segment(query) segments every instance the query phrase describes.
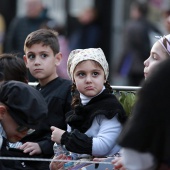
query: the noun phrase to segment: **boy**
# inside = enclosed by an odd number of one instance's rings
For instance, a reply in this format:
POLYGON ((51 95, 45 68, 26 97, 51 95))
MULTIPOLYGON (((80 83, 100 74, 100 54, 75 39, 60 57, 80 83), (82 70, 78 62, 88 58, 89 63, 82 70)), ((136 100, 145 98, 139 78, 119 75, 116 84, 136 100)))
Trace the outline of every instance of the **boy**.
MULTIPOLYGON (((25 149, 25 153, 29 153, 31 155, 39 155, 40 157, 44 157, 51 158, 53 155, 53 144, 54 144, 51 140, 51 132, 50 127, 54 125, 66 131, 65 113, 69 111, 71 106, 71 81, 69 80, 63 79, 59 77, 56 71, 57 69, 56 67, 61 63, 62 55, 59 50, 59 45, 58 41, 57 32, 47 29, 40 29, 33 32, 28 35, 25 41, 24 48, 25 53, 24 58, 26 65, 32 75, 37 79, 38 79, 39 83, 36 88, 41 92, 45 99, 48 105, 48 117, 45 122, 41 123, 37 131, 26 137, 21 142, 25 142, 21 147, 21 149, 25 149)), ((39 169, 49 169, 49 162, 44 162, 44 167, 40 161, 38 166, 34 165, 34 168, 39 169)), ((32 166, 31 163, 30 161, 30 166, 32 166)))
MULTIPOLYGON (((8 82, 3 82, 0 86, 0 133, 1 131, 0 138, 0 156, 4 156, 8 155, 8 152, 10 152, 10 147, 9 149, 7 140, 8 141, 13 143, 18 141, 20 140, 29 133, 32 132, 32 129, 37 129, 39 122, 46 117, 48 111, 46 103, 44 99, 40 93, 32 87, 24 83, 17 81, 10 81, 8 82)), ((9 166, 9 161, 4 161, 0 160, 0 169, 3 170, 11 169, 12 165, 10 164, 9 166)))

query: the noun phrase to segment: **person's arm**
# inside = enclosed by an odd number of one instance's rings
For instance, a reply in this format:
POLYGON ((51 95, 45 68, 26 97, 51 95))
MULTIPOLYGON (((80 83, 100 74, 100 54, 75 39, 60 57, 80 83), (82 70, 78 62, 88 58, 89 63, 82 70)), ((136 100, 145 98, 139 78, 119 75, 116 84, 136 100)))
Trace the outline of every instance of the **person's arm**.
MULTIPOLYGON (((99 123, 99 130, 96 136, 93 137, 93 140, 92 155, 101 157, 102 156, 107 156, 110 154, 114 154, 119 151, 120 147, 116 144, 116 140, 122 129, 122 127, 121 123, 117 120, 117 116, 115 116, 111 119, 104 118, 106 117, 104 116, 100 116, 100 115, 96 117, 96 121, 98 125, 99 123), (114 147, 114 151, 113 149, 114 147)), ((97 127, 95 126, 97 125, 93 124, 94 127, 97 127)))
MULTIPOLYGON (((112 149, 116 146, 116 139, 118 136, 121 130, 121 125, 118 121, 116 117, 116 115, 114 118, 110 119, 105 118, 105 116, 100 116, 100 115, 95 118, 91 127, 86 133, 88 134, 85 134, 80 132, 76 129, 70 132, 64 132, 57 128, 55 128, 51 131, 53 131, 52 136, 53 136, 52 140, 56 142, 60 143, 60 139, 62 145, 65 145, 67 150, 81 154, 90 154, 96 156, 105 156, 109 154, 112 149)), ((118 146, 116 149, 118 150, 118 146)))

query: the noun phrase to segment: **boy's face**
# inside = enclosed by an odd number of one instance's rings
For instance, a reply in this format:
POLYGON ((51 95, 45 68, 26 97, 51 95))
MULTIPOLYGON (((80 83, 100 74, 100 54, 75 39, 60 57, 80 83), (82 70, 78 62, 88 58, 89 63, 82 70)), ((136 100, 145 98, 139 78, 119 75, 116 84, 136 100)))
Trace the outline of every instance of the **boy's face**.
POLYGON ((55 55, 54 54, 52 50, 49 46, 43 46, 43 44, 41 43, 39 44, 35 44, 30 47, 31 48, 26 48, 25 51, 24 60, 28 69, 29 69, 31 74, 36 78, 39 80, 40 84, 44 84, 44 85, 58 76, 56 72, 56 66, 60 64, 62 56, 61 53, 59 53, 55 55))
POLYGON ((1 123, 6 134, 6 136, 8 140, 8 141, 12 142, 16 142, 20 140, 27 135, 28 129, 29 128, 25 128, 27 127, 21 129, 19 126, 10 115, 7 110, 5 106, 0 105, 0 117, 1 123))

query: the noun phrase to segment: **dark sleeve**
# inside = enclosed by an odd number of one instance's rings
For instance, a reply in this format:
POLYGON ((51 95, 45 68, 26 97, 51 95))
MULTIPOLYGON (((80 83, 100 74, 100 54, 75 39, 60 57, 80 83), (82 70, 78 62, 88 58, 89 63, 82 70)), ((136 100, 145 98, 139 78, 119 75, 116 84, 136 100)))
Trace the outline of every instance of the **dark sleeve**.
POLYGON ((1 160, 0 161, 0 170, 13 170, 15 169, 8 168, 3 166, 3 164, 1 160))
MULTIPOLYGON (((65 120, 65 116, 66 112, 70 111, 71 107, 71 94, 70 90, 71 88, 69 87, 63 98, 66 100, 61 100, 57 98, 53 98, 50 103, 49 106, 49 122, 50 126, 55 126, 66 131, 67 127, 65 120)), ((38 143, 43 153, 43 154, 47 156, 52 154, 53 156, 53 146, 54 142, 52 141, 51 140, 51 129, 46 136, 45 136, 43 140, 39 141, 38 143)))
POLYGON ((50 136, 51 138, 51 134, 49 134, 49 135, 46 139, 42 140, 39 142, 38 143, 41 149, 44 156, 47 157, 48 157, 48 154, 50 156, 54 154, 53 149, 52 150, 54 142, 52 141, 51 140, 50 136))
POLYGON ((78 153, 81 154, 90 154, 91 156, 92 152, 92 137, 89 137, 85 134, 81 133, 76 129, 71 132, 66 132, 62 135, 61 142, 62 145, 65 145, 66 149, 72 152, 78 153))

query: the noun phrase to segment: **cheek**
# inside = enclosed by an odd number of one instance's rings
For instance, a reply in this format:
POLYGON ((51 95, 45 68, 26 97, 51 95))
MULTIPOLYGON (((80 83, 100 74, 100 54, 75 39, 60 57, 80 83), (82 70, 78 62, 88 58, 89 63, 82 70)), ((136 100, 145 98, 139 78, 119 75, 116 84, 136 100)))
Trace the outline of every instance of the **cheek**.
POLYGON ((149 71, 152 72, 160 62, 153 62, 155 63, 151 63, 150 66, 149 71))
POLYGON ((75 84, 78 90, 82 87, 82 83, 80 82, 76 82, 75 80, 75 84))

